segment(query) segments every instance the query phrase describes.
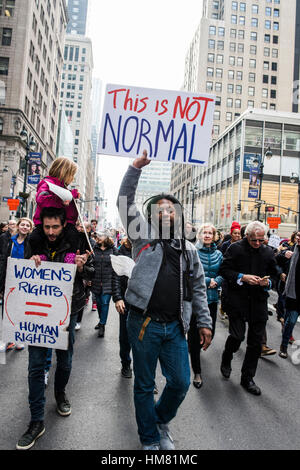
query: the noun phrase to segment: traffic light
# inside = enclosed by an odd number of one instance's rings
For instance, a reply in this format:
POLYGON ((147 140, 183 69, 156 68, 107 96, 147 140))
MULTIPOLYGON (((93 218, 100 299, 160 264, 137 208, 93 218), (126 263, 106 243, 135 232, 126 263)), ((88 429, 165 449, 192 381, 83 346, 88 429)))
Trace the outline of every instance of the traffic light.
POLYGON ((237 205, 237 210, 240 211, 241 211, 241 205, 240 201, 237 205))

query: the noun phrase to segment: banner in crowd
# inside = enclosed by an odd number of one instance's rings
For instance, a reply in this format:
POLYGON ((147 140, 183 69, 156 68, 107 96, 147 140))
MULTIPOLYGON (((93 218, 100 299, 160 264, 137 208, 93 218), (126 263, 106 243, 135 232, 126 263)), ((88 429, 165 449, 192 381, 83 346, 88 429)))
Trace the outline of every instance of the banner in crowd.
POLYGON ((259 183, 260 185, 259 176, 259 169, 256 167, 252 167, 250 168, 249 179, 249 183, 248 198, 253 198, 257 199, 259 194, 259 183))
POLYGON ((66 350, 68 346, 68 334, 67 329, 70 319, 72 292, 76 269, 76 265, 62 263, 44 262, 37 268, 33 260, 16 259, 8 257, 5 290, 3 301, 3 309, 2 340, 6 342, 21 342, 33 346, 40 346, 48 348, 62 349, 66 350))
POLYGON ((135 158, 141 156, 145 148, 148 152, 148 156, 151 160, 199 165, 207 165, 212 136, 213 116, 215 101, 214 96, 207 94, 161 90, 108 84, 106 88, 104 106, 100 134, 98 153, 103 154, 135 158))
POLYGON ((38 184, 40 181, 41 175, 40 177, 41 157, 42 159, 41 153, 30 152, 29 156, 28 167, 28 184, 38 184))

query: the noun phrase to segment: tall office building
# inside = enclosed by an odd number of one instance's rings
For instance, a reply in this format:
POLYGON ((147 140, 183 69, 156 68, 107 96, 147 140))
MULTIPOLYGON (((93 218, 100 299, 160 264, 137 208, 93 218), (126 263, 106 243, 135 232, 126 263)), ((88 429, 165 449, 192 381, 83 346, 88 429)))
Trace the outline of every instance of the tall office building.
MULTIPOLYGON (((300 0, 265 0, 261 1, 249 0, 242 1, 222 0, 203 0, 203 8, 202 17, 186 56, 184 83, 184 90, 213 93, 216 97, 212 142, 213 144, 233 123, 247 109, 257 109, 288 112, 298 112, 299 106, 299 49, 300 21, 300 0)), ((207 174, 207 168, 190 167, 183 165, 173 165, 171 190, 180 196, 182 202, 190 204, 202 174, 207 174)), ((196 199, 196 205, 201 202, 196 199)))
POLYGON ((151 165, 144 168, 140 178, 136 192, 135 200, 140 210, 144 202, 149 198, 157 194, 170 192, 170 187, 171 167, 169 163, 161 162, 152 162, 151 165))
POLYGON ((88 8, 88 0, 68 0, 68 6, 69 22, 67 26, 67 34, 71 34, 86 35, 86 28, 88 8))
POLYGON ((65 109, 65 113, 74 135, 73 159, 78 165, 79 169, 76 178, 75 184, 81 195, 83 201, 93 199, 93 195, 94 183, 91 185, 91 178, 93 174, 89 168, 89 161, 91 158, 92 149, 91 144, 91 101, 92 79, 93 61, 92 44, 90 39, 84 36, 78 35, 66 35, 64 54, 64 68, 62 76, 60 107, 65 109))
MULTIPOLYGON (((7 205, 2 198, 17 195, 23 190, 26 147, 21 138, 21 131, 26 130, 29 141, 33 139, 36 144, 34 151, 42 153, 42 172, 46 171, 55 157, 59 109, 60 78, 63 65, 63 49, 66 27, 68 19, 65 0, 42 1, 34 0, 0 0, 0 42, 1 46, 0 59, 0 189, 1 196, 0 219, 8 218, 9 214, 7 205)), ((29 194, 26 211, 30 217, 34 209, 36 185, 30 185, 26 183, 26 194, 29 194)))

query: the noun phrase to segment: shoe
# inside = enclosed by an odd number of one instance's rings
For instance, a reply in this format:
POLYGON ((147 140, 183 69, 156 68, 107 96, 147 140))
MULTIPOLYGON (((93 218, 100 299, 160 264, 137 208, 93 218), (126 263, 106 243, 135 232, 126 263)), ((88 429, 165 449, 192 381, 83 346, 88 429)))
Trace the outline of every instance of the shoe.
POLYGON ((81 323, 76 323, 75 327, 75 331, 81 330, 80 329, 81 327, 81 323))
POLYGON ((31 422, 28 429, 22 436, 19 440, 16 446, 17 451, 18 450, 27 450, 31 448, 35 443, 37 439, 43 435, 45 431, 44 423, 43 421, 39 421, 37 422, 31 422))
POLYGON ((257 386, 253 380, 254 379, 243 379, 242 377, 241 381, 241 385, 250 393, 257 396, 261 395, 261 391, 259 387, 257 386))
POLYGON ((95 330, 98 330, 100 327, 100 323, 99 323, 95 326, 95 330))
POLYGON ((289 339, 289 344, 293 344, 295 341, 295 340, 292 335, 289 339))
POLYGON ((97 305, 98 304, 94 303, 92 305, 92 311, 97 311, 97 305))
POLYGON ((153 450, 155 451, 160 450, 160 446, 157 444, 151 444, 149 445, 144 445, 142 446, 142 450, 153 450))
POLYGON ((47 387, 49 380, 49 371, 46 371, 44 375, 44 379, 45 387, 47 387))
POLYGON ((222 360, 220 368, 222 374, 224 378, 228 379, 230 378, 231 370, 232 372, 231 364, 230 362, 226 363, 224 360, 224 354, 223 352, 222 359, 222 360))
POLYGON ((99 329, 98 333, 98 337, 104 337, 105 331, 105 325, 100 324, 98 329, 99 329))
POLYGON ((262 357, 276 354, 276 350, 269 347, 265 345, 262 346, 261 357, 262 357))
POLYGON ((170 433, 169 428, 167 424, 158 424, 158 428, 160 435, 160 450, 175 450, 174 440, 173 439, 170 433))
POLYGON ((15 343, 9 342, 6 347, 6 351, 10 351, 16 348, 14 347, 16 346, 15 343))
POLYGON ((289 357, 288 356, 287 347, 281 346, 280 345, 280 350, 279 355, 280 357, 285 359, 289 357))
POLYGON ((200 375, 200 380, 194 380, 193 383, 194 387, 198 389, 200 389, 202 387, 203 383, 201 376, 200 375))
POLYGON ((57 411, 60 415, 65 417, 70 415, 71 413, 71 406, 69 401, 66 396, 65 392, 61 392, 59 393, 55 393, 55 397, 57 404, 57 411))
POLYGON ((122 376, 126 378, 132 378, 132 368, 131 370, 130 366, 126 366, 128 367, 122 367, 121 372, 122 376))
POLYGON ((16 344, 15 350, 16 349, 18 351, 24 350, 25 346, 24 344, 16 344))

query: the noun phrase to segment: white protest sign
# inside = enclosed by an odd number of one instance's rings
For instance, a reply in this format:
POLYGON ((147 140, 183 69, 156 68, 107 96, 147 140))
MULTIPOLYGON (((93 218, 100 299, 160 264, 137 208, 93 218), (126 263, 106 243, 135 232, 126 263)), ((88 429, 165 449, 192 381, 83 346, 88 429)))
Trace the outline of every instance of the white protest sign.
POLYGON ((5 293, 3 299, 3 323, 2 340, 6 342, 22 342, 29 345, 68 350, 68 333, 67 329, 70 320, 73 285, 76 272, 76 265, 63 263, 43 262, 37 268, 33 260, 28 260, 8 258, 5 288, 5 293))
POLYGON ((148 159, 198 165, 207 165, 212 135, 213 116, 215 101, 215 97, 207 94, 178 91, 172 91, 108 84, 106 88, 102 120, 101 125, 98 153, 103 154, 136 158, 142 155, 144 148, 148 153, 148 159))
POLYGON ((278 235, 274 234, 272 234, 269 239, 268 244, 270 246, 276 248, 278 248, 280 244, 280 237, 278 235))

